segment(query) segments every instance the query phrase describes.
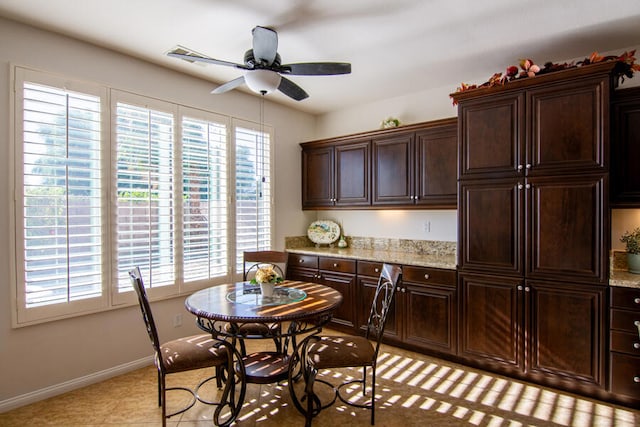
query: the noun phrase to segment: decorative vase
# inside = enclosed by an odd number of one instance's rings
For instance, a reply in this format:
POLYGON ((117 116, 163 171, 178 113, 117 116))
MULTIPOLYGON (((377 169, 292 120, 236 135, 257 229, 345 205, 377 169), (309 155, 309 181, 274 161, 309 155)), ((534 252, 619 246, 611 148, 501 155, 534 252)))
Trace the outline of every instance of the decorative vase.
POLYGON ((630 273, 636 274, 640 274, 640 254, 635 254, 627 253, 628 269, 630 273))
POLYGON ((347 246, 347 241, 346 241, 344 236, 341 236, 338 242, 338 247, 341 248, 346 248, 347 246))
POLYGON ((261 293, 263 297, 267 297, 271 298, 273 296, 275 285, 275 283, 269 282, 261 282, 260 285, 261 293))

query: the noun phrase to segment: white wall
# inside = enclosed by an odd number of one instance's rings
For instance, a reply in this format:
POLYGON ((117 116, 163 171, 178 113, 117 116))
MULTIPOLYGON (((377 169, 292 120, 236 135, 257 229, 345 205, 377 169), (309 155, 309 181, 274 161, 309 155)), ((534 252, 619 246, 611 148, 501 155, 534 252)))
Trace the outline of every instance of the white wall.
MULTIPOLYGON (((4 242, 0 247, 0 406, 13 398, 147 357, 153 353, 137 306, 17 329, 11 329, 11 296, 9 235, 13 232, 10 228, 10 197, 12 193, 9 182, 10 107, 9 90, 12 86, 9 74, 10 64, 23 65, 75 79, 102 83, 112 87, 248 120, 259 122, 259 97, 235 91, 218 97, 209 94, 213 84, 79 41, 36 29, 0 18, 0 232, 4 242)), ((301 212, 300 167, 300 141, 314 138, 316 117, 266 101, 265 106, 265 122, 274 126, 276 134, 275 142, 276 166, 274 179, 276 203, 275 243, 278 248, 284 247, 284 236, 295 234, 306 228, 312 215, 301 212)), ((184 307, 184 297, 154 303, 153 307, 163 341, 198 331, 184 307), (173 315, 184 313, 183 327, 172 328, 173 315)))

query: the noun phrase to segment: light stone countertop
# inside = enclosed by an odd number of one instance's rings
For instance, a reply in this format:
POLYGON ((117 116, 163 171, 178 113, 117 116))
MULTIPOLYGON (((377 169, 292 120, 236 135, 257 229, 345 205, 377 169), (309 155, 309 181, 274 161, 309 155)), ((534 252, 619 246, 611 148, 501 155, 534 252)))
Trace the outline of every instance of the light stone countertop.
MULTIPOLYGON (((432 268, 437 268, 453 270, 457 269, 457 263, 456 256, 452 254, 426 254, 378 249, 343 248, 315 247, 304 247, 300 248, 288 248, 287 252, 302 254, 362 260, 383 262, 432 268)), ((612 269, 610 275, 609 286, 621 287, 640 288, 640 274, 632 274, 625 270, 612 269)))
POLYGON ((437 268, 455 270, 457 266, 456 256, 453 254, 443 254, 439 255, 429 254, 422 254, 409 252, 393 251, 378 249, 340 248, 313 247, 304 247, 300 248, 293 248, 287 249, 288 252, 293 253, 309 255, 314 255, 362 260, 384 262, 433 268, 437 268))
POLYGON ((612 269, 610 273, 610 277, 609 282, 610 286, 636 288, 640 288, 640 274, 634 274, 627 271, 621 270, 616 270, 612 269))

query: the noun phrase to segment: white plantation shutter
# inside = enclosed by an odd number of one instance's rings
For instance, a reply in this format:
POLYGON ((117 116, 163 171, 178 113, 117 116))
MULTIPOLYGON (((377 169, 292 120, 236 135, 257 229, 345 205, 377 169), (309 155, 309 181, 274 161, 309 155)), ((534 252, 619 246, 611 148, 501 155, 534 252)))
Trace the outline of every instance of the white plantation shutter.
POLYGON ((130 104, 117 101, 115 109, 116 167, 117 243, 116 254, 119 291, 130 291, 131 287, 128 271, 136 266, 140 267, 146 287, 153 288, 175 285, 175 215, 174 198, 175 194, 174 171, 174 113, 130 104))
POLYGON ((19 68, 16 88, 17 110, 21 112, 21 120, 16 133, 21 145, 16 158, 16 170, 20 172, 16 178, 16 193, 21 195, 16 206, 16 219, 23 238, 18 240, 18 276, 23 287, 18 294, 18 322, 33 320, 46 316, 53 316, 80 311, 103 305, 103 234, 101 157, 102 95, 105 89, 97 87, 83 87, 88 93, 65 89, 63 82, 52 79, 42 84, 23 81, 26 71, 19 68), (54 305, 63 306, 63 311, 56 311, 54 305), (91 305, 86 300, 95 300, 91 305))
POLYGON ((242 272, 243 251, 267 250, 271 248, 271 202, 272 186, 270 161, 271 157, 271 136, 270 131, 262 131, 239 125, 235 127, 235 148, 236 222, 236 271, 242 272))
POLYGON ((11 266, 16 285, 12 289, 16 307, 13 326, 21 326, 114 308, 122 304, 134 304, 136 299, 127 272, 140 266, 150 298, 176 297, 212 284, 229 282, 233 273, 242 272, 243 251, 272 249, 272 150, 273 132, 270 127, 105 87, 14 66, 11 74, 14 79, 14 89, 11 94, 15 119, 11 134, 15 139, 12 178, 14 183, 13 214, 10 218, 15 231, 10 237, 13 258, 11 266))
POLYGON ((228 218, 227 137, 227 126, 223 123, 219 123, 187 117, 182 117, 182 172, 183 192, 182 197, 183 209, 183 269, 184 281, 187 282, 225 276, 228 271, 228 218))

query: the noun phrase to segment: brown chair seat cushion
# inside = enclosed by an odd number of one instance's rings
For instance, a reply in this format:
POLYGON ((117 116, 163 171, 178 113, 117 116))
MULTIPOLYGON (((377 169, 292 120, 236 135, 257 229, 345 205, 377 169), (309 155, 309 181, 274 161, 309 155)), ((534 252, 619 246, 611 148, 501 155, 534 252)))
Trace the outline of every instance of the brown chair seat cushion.
POLYGON ((218 341, 212 339, 211 335, 204 334, 185 337, 164 343, 160 347, 160 352, 166 369, 166 373, 173 373, 202 368, 222 365, 228 361, 228 353, 226 347, 222 346, 218 347, 213 347, 218 341))
POLYGON ((320 340, 313 342, 308 349, 309 362, 313 364, 317 369, 349 367, 370 366, 372 365, 375 349, 369 340, 363 337, 357 336, 322 336, 320 340))

